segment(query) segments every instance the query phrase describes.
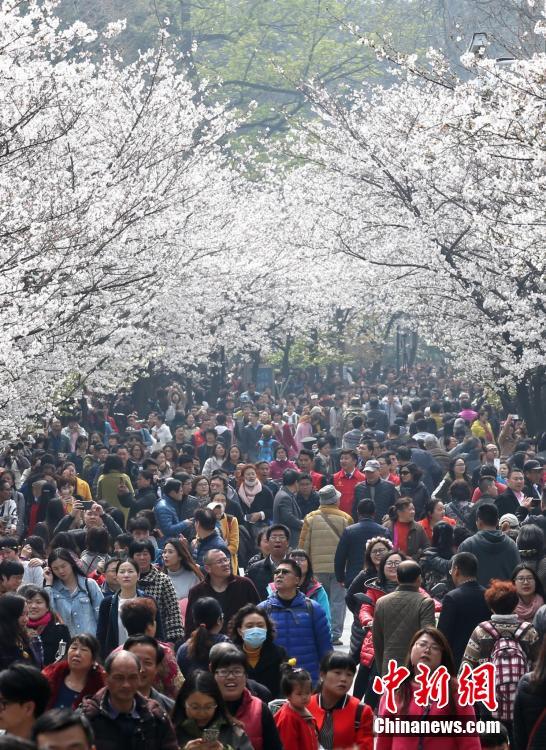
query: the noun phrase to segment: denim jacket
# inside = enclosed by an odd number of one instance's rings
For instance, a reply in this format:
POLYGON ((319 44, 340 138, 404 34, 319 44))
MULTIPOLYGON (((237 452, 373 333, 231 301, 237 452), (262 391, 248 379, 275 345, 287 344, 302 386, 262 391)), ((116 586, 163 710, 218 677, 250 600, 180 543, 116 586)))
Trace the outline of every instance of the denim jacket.
POLYGON ((78 587, 72 594, 58 579, 54 581, 51 587, 47 587, 51 598, 52 609, 56 612, 63 622, 69 629, 71 637, 83 633, 96 634, 99 609, 103 595, 97 583, 93 580, 82 576, 78 576, 78 587))

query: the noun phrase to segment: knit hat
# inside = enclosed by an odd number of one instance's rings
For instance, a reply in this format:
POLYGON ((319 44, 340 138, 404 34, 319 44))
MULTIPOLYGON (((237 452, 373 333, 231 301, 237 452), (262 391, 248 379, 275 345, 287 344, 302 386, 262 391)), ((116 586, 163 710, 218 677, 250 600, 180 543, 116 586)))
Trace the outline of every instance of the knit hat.
POLYGON ((321 505, 333 505, 337 503, 341 497, 341 493, 337 491, 333 485, 327 485, 318 491, 319 499, 321 505))
POLYGON ((510 528, 519 528, 520 524, 516 516, 510 513, 505 513, 499 520, 499 526, 503 526, 501 525, 505 522, 509 522, 510 528))

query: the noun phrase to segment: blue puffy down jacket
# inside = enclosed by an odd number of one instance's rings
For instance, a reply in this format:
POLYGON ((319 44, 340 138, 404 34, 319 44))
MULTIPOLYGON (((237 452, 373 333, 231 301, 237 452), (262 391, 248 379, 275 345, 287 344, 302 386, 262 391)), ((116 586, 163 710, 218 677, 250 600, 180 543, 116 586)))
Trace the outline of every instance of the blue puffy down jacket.
POLYGON ((314 682, 319 678, 319 664, 324 655, 333 650, 330 631, 324 609, 317 603, 299 592, 289 607, 285 606, 276 594, 271 595, 268 599, 258 605, 267 612, 274 623, 276 632, 275 643, 285 648, 289 658, 296 658, 298 667, 306 669, 311 675, 314 682))

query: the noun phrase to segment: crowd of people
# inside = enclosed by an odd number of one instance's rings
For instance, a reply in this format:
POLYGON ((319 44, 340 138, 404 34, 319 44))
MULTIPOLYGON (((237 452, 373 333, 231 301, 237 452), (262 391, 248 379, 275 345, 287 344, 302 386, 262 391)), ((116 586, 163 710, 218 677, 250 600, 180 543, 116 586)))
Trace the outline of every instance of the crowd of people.
POLYGON ((13 440, 0 455, 0 670, 0 747, 72 750, 154 749, 209 750, 367 750, 536 749, 546 746, 546 549, 545 436, 529 436, 517 415, 502 413, 481 389, 448 378, 430 367, 402 376, 387 371, 383 384, 350 383, 341 380, 293 381, 289 395, 268 387, 261 393, 234 376, 212 405, 203 393, 198 404, 176 383, 160 391, 146 414, 139 414, 125 390, 110 401, 87 395, 75 411, 13 440), (373 715, 500 719, 498 734, 425 737, 373 733, 373 715), (473 707, 460 700, 460 685, 487 663, 496 671, 495 707, 481 695, 473 707), (448 706, 431 697, 424 707, 417 700, 419 665, 448 672, 448 706), (378 686, 387 684, 393 661, 410 675, 397 692, 395 713, 378 686), (350 643, 342 641, 347 611, 353 615, 350 643))

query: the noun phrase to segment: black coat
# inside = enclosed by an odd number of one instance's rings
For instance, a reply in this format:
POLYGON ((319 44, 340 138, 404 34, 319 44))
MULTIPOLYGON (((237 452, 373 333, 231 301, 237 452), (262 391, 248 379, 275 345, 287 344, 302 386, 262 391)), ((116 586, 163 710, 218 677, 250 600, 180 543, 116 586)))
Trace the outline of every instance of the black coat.
MULTIPOLYGON (((287 652, 283 647, 271 642, 266 641, 263 645, 260 652, 260 658, 254 667, 247 663, 247 673, 248 677, 264 686, 270 691, 271 695, 274 699, 281 697, 280 686, 280 665, 287 660, 287 652)), ((243 644, 239 644, 241 648, 243 644)))
POLYGON ((489 619, 491 614, 484 597, 485 590, 476 580, 468 581, 452 591, 448 592, 442 600, 442 609, 438 623, 438 627, 446 637, 451 646, 455 661, 455 667, 459 667, 470 636, 476 626, 480 623, 489 619))
POLYGON ((342 534, 336 550, 334 564, 336 577, 339 582, 349 586, 353 580, 363 568, 366 544, 370 538, 377 537, 385 537, 390 540, 390 532, 370 518, 366 518, 346 528, 342 534))
POLYGON ((268 557, 250 566, 246 572, 247 577, 254 583, 260 597, 260 601, 263 601, 268 598, 267 585, 273 582, 273 577, 274 569, 268 555, 268 557))
POLYGON ((430 498, 430 494, 425 484, 421 481, 417 482, 418 483, 413 482, 400 485, 400 497, 411 497, 415 508, 415 521, 419 521, 423 518, 426 504, 430 498))
POLYGON ((546 688, 535 692, 531 690, 530 673, 528 673, 521 680, 518 686, 514 706, 514 719, 513 723, 514 745, 515 750, 543 750, 546 746, 546 715, 542 716, 541 722, 537 723, 546 706, 546 688))
POLYGON ((55 660, 59 645, 61 640, 65 642, 67 651, 71 641, 70 633, 66 625, 54 622, 53 618, 44 629, 40 635, 43 651, 43 662, 45 667, 55 662, 55 660))
POLYGON ((355 486, 354 501, 351 513, 355 522, 358 520, 357 507, 361 499, 372 499, 376 505, 375 517, 375 521, 380 524, 390 508, 399 496, 394 485, 384 479, 380 479, 375 485, 371 485, 366 482, 361 482, 355 486))
POLYGON ((499 514, 499 518, 508 513, 514 514, 520 522, 528 515, 527 509, 520 505, 513 491, 508 487, 504 492, 498 495, 495 501, 499 514))

